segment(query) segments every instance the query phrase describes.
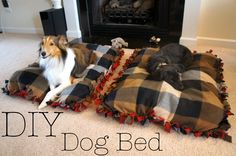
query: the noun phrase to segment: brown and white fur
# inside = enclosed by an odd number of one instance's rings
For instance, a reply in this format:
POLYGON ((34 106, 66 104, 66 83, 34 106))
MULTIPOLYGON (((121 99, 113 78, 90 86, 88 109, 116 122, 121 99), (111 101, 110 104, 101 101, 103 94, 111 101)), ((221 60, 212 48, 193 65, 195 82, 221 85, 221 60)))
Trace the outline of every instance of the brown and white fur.
POLYGON ((76 78, 74 73, 78 74, 83 72, 90 64, 94 64, 96 60, 96 54, 92 51, 87 49, 84 45, 80 44, 68 45, 67 40, 65 36, 45 36, 42 41, 39 52, 39 63, 40 67, 44 69, 43 73, 44 77, 48 80, 50 91, 46 95, 42 102, 40 104, 38 108, 41 109, 47 106, 47 102, 54 99, 60 92, 67 87, 72 84, 76 78))

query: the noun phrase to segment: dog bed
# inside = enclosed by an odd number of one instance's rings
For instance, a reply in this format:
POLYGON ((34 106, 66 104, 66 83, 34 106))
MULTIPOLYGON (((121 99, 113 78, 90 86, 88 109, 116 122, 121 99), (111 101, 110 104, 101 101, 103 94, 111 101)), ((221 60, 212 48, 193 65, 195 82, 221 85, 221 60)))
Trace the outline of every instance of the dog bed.
MULTIPOLYGON (((115 70, 120 64, 121 57, 125 54, 123 51, 99 45, 91 44, 86 44, 87 48, 100 52, 101 56, 98 60, 94 68, 88 70, 84 80, 68 87, 61 93, 57 100, 49 102, 50 105, 55 107, 59 106, 65 109, 70 109, 79 112, 86 108, 89 103, 93 102, 99 105, 96 112, 105 114, 105 116, 111 116, 117 119, 122 123, 132 124, 135 120, 144 125, 147 121, 163 125, 165 130, 169 132, 172 128, 185 134, 193 132, 195 136, 218 137, 230 142, 232 138, 225 133, 230 126, 227 120, 228 115, 232 115, 227 99, 226 87, 223 80, 222 67, 222 60, 210 53, 198 53, 194 54, 194 63, 182 76, 183 83, 185 87, 183 91, 176 90, 166 82, 155 81, 150 78, 146 70, 147 63, 150 56, 159 50, 150 48, 135 51, 123 66, 124 70, 119 72, 119 77, 116 83, 111 85, 106 94, 101 93, 104 88, 105 84, 113 74, 115 70)), ((42 75, 42 71, 37 64, 32 64, 31 66, 15 72, 12 76, 9 81, 6 81, 6 87, 2 89, 6 94, 20 96, 27 99, 40 102, 44 97, 49 89, 46 79, 42 75)))
MULTIPOLYGON (((67 109, 71 109, 75 111, 80 111, 86 108, 87 101, 89 101, 88 97, 92 93, 97 80, 99 77, 103 77, 105 73, 115 61, 119 61, 120 54, 119 50, 105 46, 98 45, 94 44, 85 44, 88 49, 94 50, 98 57, 96 65, 92 68, 85 71, 85 75, 80 75, 85 78, 81 81, 64 89, 60 95, 57 100, 48 102, 49 105, 56 107, 58 106, 67 109)), ((42 101, 46 94, 49 90, 49 86, 46 79, 42 76, 42 69, 40 69, 38 63, 33 63, 28 67, 21 70, 17 71, 11 76, 10 80, 6 80, 6 85, 3 89, 4 92, 9 95, 14 95, 23 97, 29 100, 40 102, 42 101)))
POLYGON ((131 58, 131 63, 124 72, 124 75, 118 80, 115 88, 106 96, 97 110, 98 113, 103 113, 107 116, 112 116, 117 119, 122 123, 132 124, 135 120, 143 124, 148 121, 150 122, 162 124, 164 126, 165 130, 169 132, 172 128, 185 134, 193 132, 195 136, 218 137, 230 142, 232 138, 225 133, 231 127, 227 120, 228 115, 232 115, 229 105, 226 99, 227 96, 225 84, 223 80, 222 68, 223 64, 221 59, 218 58, 210 52, 204 53, 194 53, 194 61, 191 67, 187 71, 182 74, 182 81, 184 85, 184 90, 180 92, 164 81, 156 81, 152 80, 146 70, 147 63, 149 56, 159 51, 155 49, 146 48, 136 52, 131 58))

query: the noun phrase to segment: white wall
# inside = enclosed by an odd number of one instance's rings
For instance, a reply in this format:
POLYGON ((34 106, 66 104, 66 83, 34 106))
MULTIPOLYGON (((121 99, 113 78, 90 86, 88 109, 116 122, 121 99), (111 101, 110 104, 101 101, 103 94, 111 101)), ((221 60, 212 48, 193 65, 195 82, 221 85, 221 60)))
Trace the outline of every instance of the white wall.
POLYGON ((198 44, 206 44, 236 48, 236 0, 202 0, 201 7, 199 24, 198 31, 198 44))
MULTIPOLYGON (((230 47, 236 48, 236 0, 186 0, 186 7, 185 11, 183 28, 181 40, 182 43, 207 44, 230 47)), ((0 11, 3 23, 2 22, 0 26, 4 26, 6 31, 11 32, 36 33, 42 33, 42 27, 40 18, 39 11, 45 10, 51 8, 51 4, 50 0, 7 0, 10 2, 11 12, 6 12, 0 4, 0 11)), ((79 25, 72 22, 78 20, 78 15, 73 15, 74 20, 70 18, 67 24, 68 28, 68 33, 74 36, 80 36, 81 33, 79 29, 79 25)), ((64 0, 70 4, 66 6, 70 9, 67 11, 76 13, 76 10, 69 10, 72 8, 72 4, 70 0, 64 0)), ((70 14, 69 17, 73 17, 70 14)))
POLYGON ((220 46, 232 48, 236 48, 236 0, 223 0, 225 1, 219 0, 185 0, 185 4, 188 9, 185 9, 184 16, 184 20, 182 34, 181 38, 180 43, 184 44, 188 46, 205 45, 220 46))
POLYGON ((200 19, 199 27, 198 36, 206 36, 208 37, 219 38, 236 39, 236 0, 202 0, 201 6, 200 19))
POLYGON ((201 8, 201 0, 185 0, 185 4, 184 13, 183 21, 182 34, 180 39, 180 43, 187 46, 194 47, 197 45, 197 39, 199 20, 201 8))
POLYGON ((77 1, 75 0, 63 0, 64 7, 66 20, 67 26, 67 37, 72 38, 80 38, 82 37, 79 23, 79 18, 77 5, 77 1))
POLYGON ((8 32, 17 32, 22 33, 20 32, 27 33, 38 33, 42 34, 43 31, 42 28, 39 12, 43 10, 45 10, 51 8, 51 4, 50 0, 8 0, 10 4, 11 12, 7 11, 6 12, 3 8, 1 4, 0 7, 0 11, 2 19, 1 27, 4 27, 3 31, 4 30, 8 32))

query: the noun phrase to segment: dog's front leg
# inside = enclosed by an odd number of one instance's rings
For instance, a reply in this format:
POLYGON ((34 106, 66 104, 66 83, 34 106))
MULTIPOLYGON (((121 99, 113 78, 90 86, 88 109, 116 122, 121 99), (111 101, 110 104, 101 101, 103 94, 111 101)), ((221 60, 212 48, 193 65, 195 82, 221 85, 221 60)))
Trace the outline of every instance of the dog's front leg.
POLYGON ((55 86, 53 85, 51 85, 49 86, 50 90, 56 89, 55 88, 55 86))
POLYGON ((58 94, 62 92, 63 90, 64 89, 70 85, 72 84, 68 81, 68 82, 63 83, 54 89, 49 91, 46 95, 44 99, 40 104, 38 108, 39 109, 41 109, 47 106, 47 102, 54 99, 57 95, 58 94))

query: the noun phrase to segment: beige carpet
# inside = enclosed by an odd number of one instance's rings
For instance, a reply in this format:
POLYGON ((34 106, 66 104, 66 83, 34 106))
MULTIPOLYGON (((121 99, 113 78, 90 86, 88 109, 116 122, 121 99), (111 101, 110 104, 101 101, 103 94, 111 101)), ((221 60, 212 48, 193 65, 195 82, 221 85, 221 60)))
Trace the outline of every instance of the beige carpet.
MULTIPOLYGON (((200 155, 229 156, 235 155, 236 151, 236 121, 235 116, 228 118, 233 127, 229 130, 229 134, 233 137, 233 143, 226 142, 220 139, 207 138, 196 138, 192 135, 185 135, 179 134, 172 130, 170 134, 164 131, 162 127, 152 124, 141 126, 137 124, 131 125, 123 125, 110 118, 106 118, 95 113, 95 110, 89 109, 81 113, 77 113, 60 109, 56 109, 48 107, 42 110, 37 110, 37 105, 23 99, 10 97, 0 93, 0 156, 38 156, 83 155, 107 155, 111 156, 118 155, 125 156, 144 155, 152 156, 171 155, 187 155, 196 156, 200 155), (6 133, 6 112, 19 112, 24 116, 26 125, 24 133, 18 137, 3 137, 6 133), (50 132, 50 126, 42 113, 34 113, 34 134, 39 137, 27 137, 32 134, 32 113, 28 112, 44 112, 51 124, 57 115, 55 112, 64 112, 56 120, 52 127, 52 134, 57 137, 46 137, 50 132), (138 139, 137 142, 145 143, 146 139, 146 145, 142 144, 138 144, 134 145, 135 140, 141 137, 144 139, 138 139), (67 150, 77 148, 72 151, 62 151, 65 147, 65 139, 67 150), (130 140, 130 142, 119 142, 119 136, 123 140, 130 140), (105 135, 109 136, 105 144, 104 139, 105 135), (66 140, 63 133, 74 133, 72 134, 66 134, 66 140), (121 151, 118 149, 129 150, 127 151, 121 151), (137 151, 144 149, 143 151, 137 151)), ((7 34, 4 36, 0 33, 0 85, 3 86, 4 80, 9 78, 13 72, 24 67, 37 60, 37 51, 40 40, 40 36, 7 34)), ((232 108, 232 112, 236 114, 236 81, 236 49, 229 49, 218 47, 211 47, 217 55, 223 59, 225 64, 224 68, 225 70, 224 74, 226 82, 228 86, 229 98, 229 102, 232 108)), ((20 134, 24 128, 24 122, 21 115, 14 113, 8 114, 8 135, 20 134)), ((209 47, 199 46, 192 50, 209 50, 209 47)))

